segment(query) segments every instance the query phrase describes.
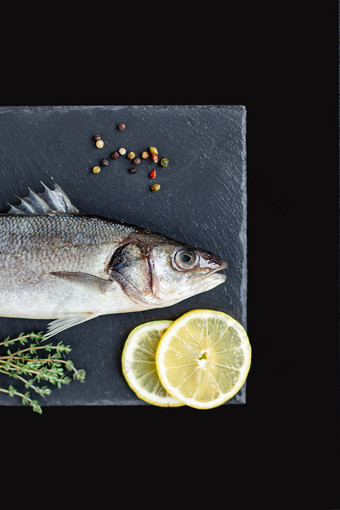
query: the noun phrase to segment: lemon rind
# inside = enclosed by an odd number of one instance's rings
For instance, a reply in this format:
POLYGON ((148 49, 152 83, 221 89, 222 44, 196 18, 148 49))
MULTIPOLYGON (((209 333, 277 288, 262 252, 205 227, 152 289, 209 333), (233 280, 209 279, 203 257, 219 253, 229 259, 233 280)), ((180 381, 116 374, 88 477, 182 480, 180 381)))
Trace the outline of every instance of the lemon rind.
POLYGON ((213 409, 225 403, 238 393, 244 384, 247 378, 251 364, 252 352, 248 336, 242 325, 231 316, 223 312, 206 309, 196 309, 187 312, 174 321, 168 328, 162 337, 158 345, 156 352, 156 366, 159 378, 166 391, 175 399, 190 407, 198 409, 213 409), (235 325, 241 337, 242 345, 246 360, 240 371, 240 375, 237 383, 229 392, 221 394, 218 398, 205 403, 200 402, 192 398, 185 397, 178 391, 170 385, 163 372, 160 361, 162 356, 166 349, 167 342, 170 337, 178 328, 183 326, 186 320, 195 316, 201 318, 215 316, 219 315, 225 320, 226 318, 235 325))
POLYGON ((137 346, 138 333, 142 331, 145 332, 149 329, 151 330, 159 328, 159 330, 165 329, 171 325, 172 321, 168 320, 159 320, 147 322, 135 327, 128 336, 125 342, 121 357, 122 369, 123 374, 126 381, 131 390, 142 400, 150 404, 160 407, 180 407, 185 405, 170 395, 166 397, 161 397, 141 389, 138 384, 138 380, 134 376, 133 372, 128 370, 128 360, 130 360, 133 349, 137 346))

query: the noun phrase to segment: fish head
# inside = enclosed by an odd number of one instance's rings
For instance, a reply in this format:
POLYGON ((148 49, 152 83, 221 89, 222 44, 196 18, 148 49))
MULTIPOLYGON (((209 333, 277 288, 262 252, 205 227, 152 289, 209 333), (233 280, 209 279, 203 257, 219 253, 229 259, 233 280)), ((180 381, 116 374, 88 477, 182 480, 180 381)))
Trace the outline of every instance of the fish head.
POLYGON ((218 256, 208 251, 203 250, 162 237, 157 238, 153 237, 150 241, 132 241, 121 246, 114 254, 109 264, 109 272, 120 284, 126 294, 134 301, 144 307, 162 307, 169 306, 195 295, 212 289, 226 280, 226 275, 217 273, 221 270, 226 268, 227 264, 218 256))
POLYGON ((151 260, 153 273, 153 293, 161 300, 165 303, 172 304, 195 295, 212 289, 226 280, 226 275, 217 273, 221 270, 226 268, 227 264, 218 256, 210 252, 187 245, 175 243, 155 246, 152 251, 152 256, 151 260))

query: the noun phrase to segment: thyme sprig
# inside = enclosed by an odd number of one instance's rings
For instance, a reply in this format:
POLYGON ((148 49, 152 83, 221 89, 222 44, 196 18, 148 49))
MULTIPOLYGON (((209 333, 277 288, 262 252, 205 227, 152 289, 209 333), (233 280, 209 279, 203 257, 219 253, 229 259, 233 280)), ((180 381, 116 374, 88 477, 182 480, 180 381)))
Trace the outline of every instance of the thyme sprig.
POLYGON ((18 337, 11 339, 8 337, 0 342, 0 374, 4 374, 19 381, 28 391, 24 392, 10 384, 7 388, 0 388, 0 392, 5 393, 12 397, 19 397, 24 405, 30 405, 35 412, 42 413, 42 409, 37 400, 31 397, 31 390, 44 398, 51 393, 51 387, 40 384, 46 382, 59 388, 64 384, 69 384, 72 379, 77 381, 84 382, 85 378, 85 371, 76 369, 72 360, 65 359, 65 354, 71 353, 71 347, 66 345, 61 342, 55 345, 51 343, 41 345, 40 343, 44 338, 44 332, 32 332, 27 334, 21 333, 18 337), (19 343, 24 348, 11 348, 19 343), (66 374, 67 370, 72 376, 66 374), (1 351, 5 351, 2 355, 1 351))

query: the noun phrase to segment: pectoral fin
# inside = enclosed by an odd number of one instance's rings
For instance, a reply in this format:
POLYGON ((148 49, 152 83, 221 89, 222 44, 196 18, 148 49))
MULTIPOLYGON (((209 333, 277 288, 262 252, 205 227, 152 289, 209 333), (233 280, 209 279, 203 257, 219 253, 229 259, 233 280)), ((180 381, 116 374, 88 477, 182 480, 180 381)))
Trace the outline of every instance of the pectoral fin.
POLYGON ((87 313, 89 312, 81 314, 71 314, 61 318, 59 318, 49 323, 47 327, 47 332, 44 337, 45 340, 69 328, 91 319, 97 317, 97 315, 93 313, 87 313))
POLYGON ((87 291, 89 291, 102 294, 106 292, 109 287, 112 286, 112 280, 107 280, 90 274, 79 272, 51 272, 50 274, 66 280, 80 286, 85 287, 87 291))
MULTIPOLYGON (((81 286, 84 291, 100 294, 104 294, 111 285, 115 283, 110 280, 106 280, 90 274, 78 272, 51 272, 50 274, 56 277, 64 279, 72 284, 81 286)), ((69 328, 91 319, 98 316, 98 313, 89 312, 79 313, 74 314, 70 313, 49 323, 47 328, 47 332, 45 336, 46 339, 51 337, 69 328)))

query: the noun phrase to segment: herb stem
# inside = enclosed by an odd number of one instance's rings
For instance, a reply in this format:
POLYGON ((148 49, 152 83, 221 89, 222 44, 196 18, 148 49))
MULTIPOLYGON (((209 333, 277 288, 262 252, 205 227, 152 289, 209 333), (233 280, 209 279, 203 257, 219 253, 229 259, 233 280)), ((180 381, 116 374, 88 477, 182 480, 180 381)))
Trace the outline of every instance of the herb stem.
MULTIPOLYGON (((39 345, 40 341, 44 340, 44 336, 43 332, 36 333, 32 332, 28 334, 22 333, 14 339, 6 338, 0 342, 0 348, 2 347, 4 352, 0 356, 0 374, 4 374, 8 377, 16 379, 26 387, 44 397, 52 392, 49 386, 42 386, 42 381, 45 381, 60 388, 63 384, 69 384, 72 379, 66 371, 73 372, 73 379, 82 382, 85 380, 85 371, 76 369, 72 361, 65 358, 64 354, 68 354, 71 350, 71 347, 60 342, 56 345, 49 344, 39 345), (16 342, 20 342, 23 347, 12 351, 11 346, 16 342), (38 350, 45 350, 43 357, 39 357, 38 350)), ((22 397, 22 403, 31 405, 34 411, 41 413, 42 411, 38 402, 30 397, 30 391, 24 393, 10 385, 8 388, 0 388, 0 392, 8 394, 12 397, 17 396, 22 397)))
MULTIPOLYGON (((19 375, 17 374, 16 373, 15 378, 21 380, 24 384, 28 386, 38 393, 39 393, 39 389, 35 386, 33 384, 29 384, 29 382, 25 379, 19 375)), ((0 369, 0 372, 5 374, 9 376, 12 376, 11 372, 5 371, 0 369)))
POLYGON ((40 358, 41 361, 51 362, 56 361, 59 363, 63 363, 63 364, 67 365, 67 369, 74 372, 79 379, 82 379, 82 377, 80 373, 78 371, 73 365, 73 364, 66 360, 60 359, 54 360, 56 359, 50 358, 40 358))
MULTIPOLYGON (((23 339, 31 337, 32 334, 25 334, 27 335, 17 337, 13 339, 10 340, 10 342, 11 344, 17 341, 19 341, 23 339)), ((6 345, 6 340, 1 342, 0 341, 0 346, 2 345, 6 345)))
MULTIPOLYGON (((10 363, 9 365, 12 365, 7 369, 9 370, 13 370, 15 373, 18 369, 23 371, 23 372, 33 376, 35 375, 42 379, 49 381, 49 374, 53 375, 54 373, 53 369, 48 369, 46 370, 47 374, 40 374, 42 373, 38 371, 40 370, 29 369, 31 368, 26 369, 22 368, 10 363)), ((14 377, 20 380, 26 384, 29 382, 17 374, 14 377)), ((56 383, 61 382, 63 382, 64 378, 57 378, 55 377, 53 378, 56 383)), ((12 375, 10 371, 6 372, 0 369, 0 372, 5 373, 6 373, 11 376, 12 375)), ((35 388, 33 385, 29 385, 34 389, 35 388)))
MULTIPOLYGON (((57 358, 39 358, 39 362, 53 363, 54 362, 65 364, 70 371, 73 371, 79 380, 82 379, 82 375, 78 371, 69 361, 57 358)), ((0 356, 0 363, 12 366, 14 371, 19 369, 18 365, 9 362, 8 360, 34 361, 30 358, 26 358, 19 356, 8 355, 10 356, 0 356)), ((39 371, 32 369, 26 369, 26 373, 39 374, 39 371)), ((46 369, 47 372, 53 372, 53 369, 46 369)), ((19 351, 14 354, 22 353, 23 351, 19 351)), ((28 350, 30 349, 25 349, 25 351, 28 350)))
POLYGON ((30 398, 28 394, 24 395, 23 393, 19 392, 13 388, 10 390, 2 388, 0 388, 0 392, 2 392, 8 394, 12 396, 17 396, 21 398, 22 398, 23 402, 27 403, 32 406, 33 410, 41 415, 42 411, 40 405, 35 401, 30 398))
POLYGON ((46 346, 31 346, 27 348, 20 350, 16 351, 15 353, 16 355, 21 354, 25 352, 35 350, 33 351, 40 349, 45 349, 46 351, 46 347, 49 349, 53 349, 57 350, 61 347, 57 346, 50 345, 46 346))
MULTIPOLYGON (((15 390, 13 393, 14 395, 22 397, 24 396, 23 394, 15 390)), ((0 392, 7 393, 9 394, 10 392, 9 390, 2 388, 0 388, 0 392)), ((29 399, 30 401, 32 400, 30 399, 29 399)))

